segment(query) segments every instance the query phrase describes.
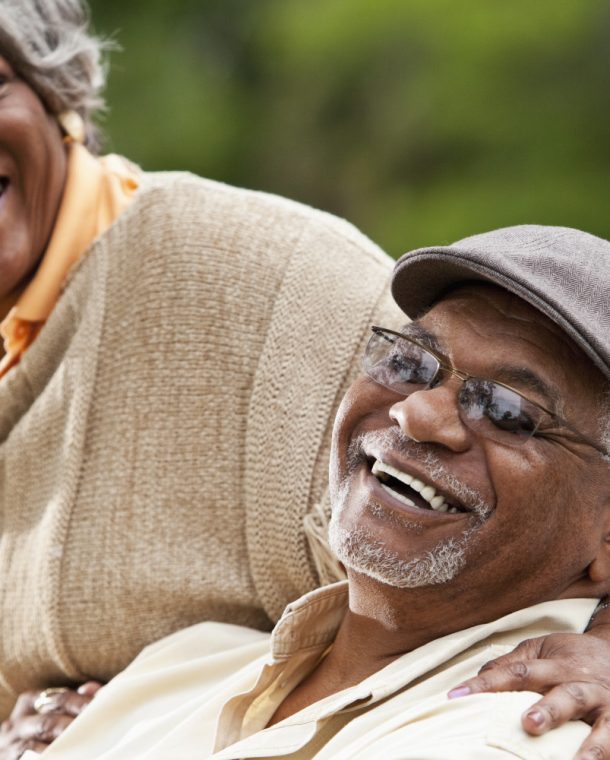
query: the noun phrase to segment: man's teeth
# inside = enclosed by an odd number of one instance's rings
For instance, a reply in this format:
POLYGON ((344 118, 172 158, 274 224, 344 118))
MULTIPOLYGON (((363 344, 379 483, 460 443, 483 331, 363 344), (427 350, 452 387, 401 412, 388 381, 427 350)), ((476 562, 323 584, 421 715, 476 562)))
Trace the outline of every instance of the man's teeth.
POLYGON ((415 504, 405 496, 396 491, 386 484, 389 477, 392 477, 407 485, 420 494, 423 499, 429 503, 432 510, 439 512, 458 513, 457 507, 450 507, 442 495, 437 495, 436 490, 433 486, 427 485, 420 480, 400 471, 388 464, 376 460, 373 465, 372 472, 379 480, 382 487, 395 498, 402 503, 408 506, 415 506, 415 504))
POLYGON ((415 503, 402 494, 394 490, 385 484, 380 480, 380 484, 383 489, 391 495, 391 496, 407 506, 412 507, 416 507, 415 503))

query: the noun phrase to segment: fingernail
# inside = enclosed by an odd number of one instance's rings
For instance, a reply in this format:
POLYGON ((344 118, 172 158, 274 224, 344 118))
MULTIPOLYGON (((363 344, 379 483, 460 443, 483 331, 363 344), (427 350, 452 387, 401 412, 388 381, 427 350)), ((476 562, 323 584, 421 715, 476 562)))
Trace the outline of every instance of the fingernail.
POLYGON ((465 685, 459 685, 448 692, 448 698, 453 699, 465 696, 471 694, 471 691, 469 687, 465 685))
POLYGON ((544 723, 545 719, 544 715, 538 710, 532 710, 527 713, 527 718, 537 726, 541 726, 544 723))

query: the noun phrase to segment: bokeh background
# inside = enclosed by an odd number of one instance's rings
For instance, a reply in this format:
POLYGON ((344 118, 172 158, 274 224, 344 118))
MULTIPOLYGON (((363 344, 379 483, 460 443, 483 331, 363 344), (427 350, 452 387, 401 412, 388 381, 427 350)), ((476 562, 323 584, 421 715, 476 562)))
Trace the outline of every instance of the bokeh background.
POLYGON ((610 2, 604 0, 229 0, 89 0, 96 32, 113 36, 123 49, 112 54, 108 95, 109 109, 103 125, 108 138, 107 148, 126 155, 148 169, 185 169, 228 183, 278 193, 347 217, 395 257, 411 247, 449 241, 493 227, 529 222, 575 226, 609 238, 610 118, 610 2))

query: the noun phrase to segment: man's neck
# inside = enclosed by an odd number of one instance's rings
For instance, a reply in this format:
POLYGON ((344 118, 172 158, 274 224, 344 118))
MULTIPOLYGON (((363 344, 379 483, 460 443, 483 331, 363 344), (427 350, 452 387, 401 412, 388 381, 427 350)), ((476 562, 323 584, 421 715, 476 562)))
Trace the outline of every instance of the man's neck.
POLYGON ((350 575, 349 594, 349 607, 342 621, 331 649, 310 674, 293 690, 276 711, 269 725, 276 723, 317 701, 358 683, 385 667, 399 657, 441 636, 456 631, 455 599, 449 599, 447 593, 429 587, 425 589, 397 590, 361 575, 350 575), (439 628, 439 619, 447 621, 439 628), (409 604, 404 603, 408 594, 409 604))
POLYGON ((455 629, 455 616, 449 614, 453 606, 444 599, 442 594, 428 588, 424 594, 421 589, 398 590, 360 575, 356 578, 350 576, 349 593, 349 608, 338 631, 333 648, 325 662, 326 667, 332 667, 341 673, 342 682, 357 683, 389 664, 395 659, 455 629), (447 607, 447 630, 439 630, 439 604, 447 607), (405 602, 407 594, 410 601, 405 602))

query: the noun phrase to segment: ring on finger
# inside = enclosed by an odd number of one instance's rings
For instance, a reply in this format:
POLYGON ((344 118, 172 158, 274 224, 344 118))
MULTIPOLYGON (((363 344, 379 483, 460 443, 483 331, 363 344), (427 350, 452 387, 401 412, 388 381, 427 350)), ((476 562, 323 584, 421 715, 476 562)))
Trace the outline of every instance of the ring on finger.
POLYGON ((43 690, 37 697, 33 704, 33 708, 37 713, 42 714, 49 712, 49 708, 55 705, 55 697, 59 694, 66 693, 69 689, 65 687, 53 687, 43 690))

